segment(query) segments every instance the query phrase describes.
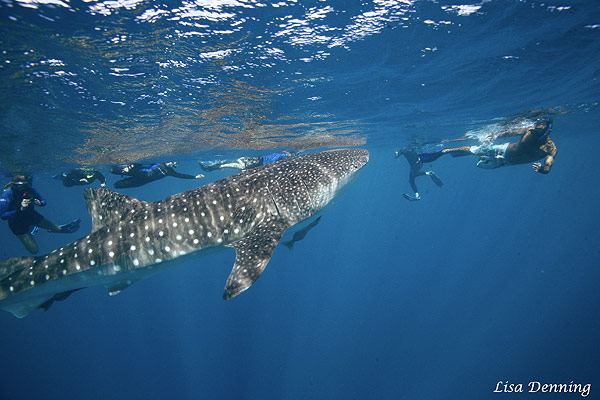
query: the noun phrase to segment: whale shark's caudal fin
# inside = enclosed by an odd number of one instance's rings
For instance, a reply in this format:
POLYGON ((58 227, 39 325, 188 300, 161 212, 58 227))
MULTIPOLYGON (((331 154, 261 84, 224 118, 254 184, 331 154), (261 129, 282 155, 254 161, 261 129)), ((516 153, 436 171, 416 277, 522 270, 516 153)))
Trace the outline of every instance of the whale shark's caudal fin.
POLYGON ((123 214, 129 212, 134 213, 146 207, 149 203, 102 188, 88 188, 84 190, 84 196, 88 212, 92 218, 92 233, 103 227, 109 226, 122 220, 124 216, 123 214))
POLYGON ((8 278, 17 271, 18 271, 24 268, 24 266, 30 264, 30 262, 34 260, 34 257, 11 257, 0 261, 0 282, 1 282, 8 278))
POLYGON ((228 245, 236 250, 236 257, 234 266, 227 280, 223 296, 224 300, 229 300, 238 295, 250 287, 258 278, 264 270, 270 259, 276 246, 286 230, 289 226, 278 219, 271 218, 256 225, 252 231, 243 238, 228 245))
MULTIPOLYGON (((0 301, 11 295, 13 291, 21 290, 20 286, 24 280, 28 286, 33 279, 29 275, 30 269, 37 257, 12 257, 0 261, 0 301), (23 279, 25 275, 28 279, 23 279)), ((43 303, 49 299, 42 296, 32 298, 27 301, 14 304, 3 304, 2 309, 10 312, 18 318, 23 318, 43 303)))

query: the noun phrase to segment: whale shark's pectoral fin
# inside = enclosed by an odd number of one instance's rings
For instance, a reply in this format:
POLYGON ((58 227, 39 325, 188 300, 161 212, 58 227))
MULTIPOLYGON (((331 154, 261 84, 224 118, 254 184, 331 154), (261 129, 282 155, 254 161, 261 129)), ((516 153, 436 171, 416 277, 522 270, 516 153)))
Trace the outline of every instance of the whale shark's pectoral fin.
POLYGON ((276 246, 286 230, 289 226, 281 221, 276 219, 271 219, 262 222, 255 226, 253 230, 243 238, 228 245, 236 249, 236 258, 234 266, 227 280, 223 297, 226 301, 238 295, 250 287, 258 278, 264 270, 270 259, 276 246))
POLYGON ((114 296, 118 294, 130 286, 134 283, 138 281, 136 280, 124 280, 126 281, 121 281, 107 285, 104 286, 107 290, 110 296, 114 296))

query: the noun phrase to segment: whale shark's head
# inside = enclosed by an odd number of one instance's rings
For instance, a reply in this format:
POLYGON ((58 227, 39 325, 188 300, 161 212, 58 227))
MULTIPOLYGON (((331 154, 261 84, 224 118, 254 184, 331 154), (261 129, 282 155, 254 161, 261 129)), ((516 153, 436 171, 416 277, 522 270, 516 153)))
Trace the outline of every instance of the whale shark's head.
POLYGON ((369 152, 364 149, 342 149, 321 153, 327 156, 330 152, 332 156, 332 164, 328 166, 338 181, 338 190, 354 179, 358 171, 368 163, 369 159, 369 152))
POLYGON ((268 180, 269 192, 279 212, 291 224, 297 223, 319 211, 329 203, 338 192, 352 180, 360 169, 366 165, 369 159, 369 151, 362 149, 339 149, 293 157, 274 164, 272 168, 264 168, 264 173, 269 175, 268 180))

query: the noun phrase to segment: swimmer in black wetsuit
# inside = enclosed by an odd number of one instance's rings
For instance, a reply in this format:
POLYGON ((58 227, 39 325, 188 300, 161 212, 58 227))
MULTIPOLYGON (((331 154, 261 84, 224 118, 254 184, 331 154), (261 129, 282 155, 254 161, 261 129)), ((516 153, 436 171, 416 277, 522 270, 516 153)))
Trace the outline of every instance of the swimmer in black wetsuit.
POLYGON ((6 185, 6 189, 0 197, 0 216, 3 220, 7 220, 11 230, 19 239, 30 253, 34 254, 38 252, 39 248, 32 235, 35 231, 37 227, 45 229, 53 233, 72 233, 78 230, 81 220, 78 219, 68 224, 58 226, 48 220, 36 211, 33 206, 45 206, 46 202, 36 190, 31 187, 32 180, 31 176, 25 175, 16 175, 10 183, 6 185))
POLYGON ((91 184, 96 180, 100 181, 100 187, 106 187, 106 180, 102 173, 92 168, 75 168, 68 172, 64 172, 61 174, 53 176, 56 179, 60 179, 65 187, 78 186, 91 184))
POLYGON ((404 155, 408 162, 410 167, 409 176, 409 183, 414 193, 414 197, 407 194, 403 193, 404 198, 410 201, 420 200, 420 196, 415 181, 416 177, 425 175, 430 176, 432 180, 437 186, 441 187, 443 183, 433 170, 425 171, 421 171, 424 162, 432 162, 432 157, 428 157, 428 153, 418 154, 414 148, 408 147, 400 150, 395 153, 397 159, 400 155, 404 155))
POLYGON ((110 170, 112 174, 124 176, 129 176, 114 183, 114 188, 127 188, 138 187, 143 185, 163 178, 167 176, 171 176, 184 179, 198 179, 205 176, 201 174, 195 175, 182 174, 174 170, 177 166, 177 162, 169 162, 165 163, 143 164, 136 163, 124 165, 113 166, 110 170))

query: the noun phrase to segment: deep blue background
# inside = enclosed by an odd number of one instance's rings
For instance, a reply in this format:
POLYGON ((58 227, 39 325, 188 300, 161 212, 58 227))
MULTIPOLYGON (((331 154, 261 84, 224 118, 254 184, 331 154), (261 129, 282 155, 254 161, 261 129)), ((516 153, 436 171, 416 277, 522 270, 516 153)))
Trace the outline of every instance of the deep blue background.
MULTIPOLYGON (((440 190, 425 178, 419 180, 423 201, 410 204, 399 196, 408 189, 404 159, 396 160, 389 149, 371 148, 371 161, 353 184, 324 211, 322 221, 291 251, 279 246, 260 280, 247 292, 230 302, 221 301, 221 291, 234 259, 233 251, 228 249, 138 283, 117 296, 110 298, 102 287, 76 293, 46 313, 38 310, 23 320, 2 312, 3 385, 0 393, 4 399, 59 398, 64 399, 141 398, 357 398, 495 398, 492 392, 498 380, 592 383, 592 394, 599 375, 597 338, 600 331, 598 279, 597 210, 598 189, 587 171, 598 139, 577 132, 586 122, 567 117, 555 120, 555 139, 561 151, 551 175, 543 176, 531 172, 529 166, 516 166, 488 172, 474 167, 474 159, 439 159, 433 166, 446 185, 440 190)), ((51 187, 41 180, 39 186, 53 205, 79 190, 51 187)), ((142 189, 147 199, 152 199, 151 189, 180 191, 184 182, 170 178, 142 189)), ((45 213, 58 221, 82 214, 82 201, 73 197, 73 209, 45 213)), ((19 244, 3 231, 3 240, 13 252, 20 253, 19 244)), ((41 232, 37 239, 49 246, 62 238, 41 232)), ((83 232, 89 229, 90 220, 84 220, 83 232)), ((190 162, 179 167, 183 171, 194 164, 190 162)))
MULTIPOLYGON (((600 22, 594 2, 574 2, 571 8, 560 12, 537 2, 497 2, 485 3, 481 13, 463 17, 449 16, 435 3, 417 3, 408 27, 391 27, 341 48, 283 47, 287 58, 273 69, 253 70, 249 81, 286 82, 299 70, 303 78, 272 100, 273 111, 303 124, 305 115, 327 115, 332 123, 349 121, 360 128, 372 159, 354 182, 322 212, 321 222, 291 251, 280 245, 260 279, 244 294, 227 303, 220 298, 234 259, 234 251, 227 248, 140 282, 112 298, 99 286, 78 292, 45 312, 37 310, 22 320, 0 312, 0 400, 59 399, 297 399, 431 399, 580 398, 580 394, 493 394, 497 382, 592 383, 591 398, 599 391, 600 275, 597 150, 600 146, 598 100, 600 28, 584 28, 600 22), (409 191, 407 161, 394 158, 394 150, 410 142, 451 138, 533 108, 544 109, 554 116, 553 138, 559 147, 556 162, 550 175, 535 174, 527 164, 488 171, 475 168, 475 157, 444 158, 430 165, 446 184, 440 189, 425 176, 417 180, 423 200, 407 203, 400 194, 409 191), (297 61, 321 48, 332 55, 318 62, 297 61), (453 21, 434 30, 422 23, 426 19, 453 21)), ((78 100, 66 83, 45 78, 57 113, 66 112, 66 122, 38 112, 39 102, 23 96, 5 97, 2 106, 22 101, 16 112, 2 113, 3 141, 39 156, 69 150, 79 109, 91 107, 86 96, 78 100), (35 141, 15 130, 19 117, 32 126, 50 124, 53 128, 35 141)), ((48 207, 38 210, 57 224, 82 217, 81 235, 91 230, 80 188, 64 188, 50 176, 72 164, 55 164, 35 172, 34 186, 48 199, 48 207)), ((197 182, 170 178, 122 193, 152 201, 228 175, 220 170, 197 182)), ((198 173, 197 159, 260 153, 241 149, 177 156, 180 172, 198 173)), ((0 257, 26 255, 4 222, 0 227, 0 257)), ((36 236, 43 254, 80 236, 39 232, 36 236)), ((106 76, 95 81, 78 69, 86 88, 111 86, 106 76)), ((121 123, 109 104, 97 113, 121 123)), ((254 35, 268 34, 260 30, 239 47, 252 48, 254 35)), ((47 8, 45 14, 71 12, 57 8, 47 8)), ((111 187, 115 179, 103 165, 111 187)), ((68 30, 68 22, 55 30, 68 30)))

